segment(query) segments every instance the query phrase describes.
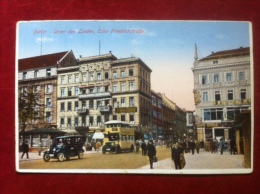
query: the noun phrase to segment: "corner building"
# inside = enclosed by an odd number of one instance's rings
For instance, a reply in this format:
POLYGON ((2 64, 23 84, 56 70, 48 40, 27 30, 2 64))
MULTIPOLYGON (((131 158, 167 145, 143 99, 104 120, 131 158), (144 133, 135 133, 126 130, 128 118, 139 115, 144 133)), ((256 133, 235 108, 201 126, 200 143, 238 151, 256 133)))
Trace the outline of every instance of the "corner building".
POLYGON ((194 97, 196 108, 196 120, 197 136, 199 141, 202 139, 207 140, 223 137, 226 141, 231 138, 235 138, 234 123, 237 116, 241 113, 251 109, 251 86, 250 63, 250 49, 241 47, 237 49, 227 50, 215 52, 204 58, 198 60, 197 47, 195 47, 195 53, 194 62, 192 70, 194 75, 194 97))
POLYGON ((104 122, 111 120, 119 120, 128 122, 134 125, 140 133, 140 139, 142 133, 149 133, 151 129, 151 91, 150 76, 152 71, 141 59, 133 57, 130 58, 118 59, 110 52, 109 54, 87 57, 81 57, 77 60, 78 68, 74 67, 70 67, 59 69, 58 78, 58 125, 62 130, 66 130, 72 133, 77 132, 74 130, 78 128, 91 132, 100 131, 104 130, 104 122))

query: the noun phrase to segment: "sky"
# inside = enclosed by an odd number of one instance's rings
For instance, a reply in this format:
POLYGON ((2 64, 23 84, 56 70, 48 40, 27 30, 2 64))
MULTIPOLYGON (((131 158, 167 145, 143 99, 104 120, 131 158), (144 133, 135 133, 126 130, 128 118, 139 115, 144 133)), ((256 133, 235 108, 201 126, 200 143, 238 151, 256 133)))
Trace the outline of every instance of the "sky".
POLYGON ((193 94, 193 76, 192 69, 194 60, 195 44, 197 45, 199 59, 207 56, 214 52, 250 46, 250 35, 251 37, 250 23, 246 22, 230 22, 216 21, 212 22, 206 21, 121 21, 101 21, 97 20, 95 21, 31 21, 21 22, 17 24, 17 36, 16 55, 17 59, 26 58, 42 55, 72 50, 76 58, 92 56, 109 53, 110 50, 118 59, 127 58, 132 56, 140 58, 144 63, 152 69, 151 78, 151 89, 157 92, 163 93, 180 107, 189 110, 195 110, 193 94))

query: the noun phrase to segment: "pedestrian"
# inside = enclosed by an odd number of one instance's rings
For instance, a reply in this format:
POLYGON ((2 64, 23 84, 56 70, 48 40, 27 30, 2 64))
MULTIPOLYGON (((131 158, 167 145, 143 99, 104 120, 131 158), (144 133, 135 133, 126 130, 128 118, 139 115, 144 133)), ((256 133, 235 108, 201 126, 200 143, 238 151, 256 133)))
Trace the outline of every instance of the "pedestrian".
POLYGON ((23 153, 21 157, 22 160, 25 153, 27 157, 28 160, 29 158, 29 153, 28 155, 29 150, 29 146, 27 140, 25 144, 23 141, 22 147, 23 153))
POLYGON ((221 155, 223 155, 224 143, 223 139, 221 138, 219 142, 219 147, 221 155))
POLYGON ((210 152, 213 153, 214 153, 214 144, 213 140, 210 140, 210 152))
POLYGON ((42 148, 42 144, 40 140, 39 139, 37 147, 38 149, 38 155, 41 156, 42 148))
POLYGON ((198 141, 196 141, 195 146, 197 154, 199 154, 200 148, 200 142, 198 141))
POLYGON ((139 153, 140 144, 139 140, 136 140, 135 147, 136 145, 136 153, 139 153))
POLYGON ((235 140, 232 138, 231 137, 230 144, 230 152, 232 156, 232 152, 235 156, 235 149, 236 145, 235 144, 235 140))
POLYGON ((181 169, 181 154, 183 154, 183 149, 179 147, 179 145, 177 141, 172 148, 171 153, 172 151, 171 155, 173 162, 174 160, 175 169, 177 170, 181 169))
POLYGON ((190 148, 192 152, 192 156, 193 154, 194 156, 195 144, 194 140, 191 140, 190 143, 190 148))
POLYGON ((150 169, 153 169, 153 159, 156 155, 156 150, 154 145, 153 144, 153 140, 149 140, 148 146, 147 147, 147 151, 148 153, 147 154, 149 158, 150 165, 150 169))
POLYGON ((142 153, 143 156, 145 156, 147 152, 147 146, 145 141, 143 141, 141 145, 142 153))
POLYGON ((100 141, 97 141, 95 147, 96 145, 96 151, 98 152, 100 149, 101 145, 100 141))
POLYGON ((215 137, 213 141, 214 143, 214 152, 217 153, 218 151, 218 141, 215 137))
POLYGON ((200 142, 200 148, 201 152, 204 152, 204 142, 203 138, 200 142))

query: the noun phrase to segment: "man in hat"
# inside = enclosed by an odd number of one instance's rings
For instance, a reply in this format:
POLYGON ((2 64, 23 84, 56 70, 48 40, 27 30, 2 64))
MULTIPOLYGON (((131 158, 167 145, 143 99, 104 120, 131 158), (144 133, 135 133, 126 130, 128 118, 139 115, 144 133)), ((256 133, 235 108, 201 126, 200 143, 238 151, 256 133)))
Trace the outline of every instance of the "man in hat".
POLYGON ((157 156, 156 155, 156 150, 154 145, 153 144, 153 140, 149 140, 148 146, 147 147, 147 151, 148 153, 147 154, 149 158, 150 164, 150 169, 153 169, 153 157, 157 156))
POLYGON ((172 148, 172 152, 171 157, 172 155, 172 160, 174 161, 175 167, 176 170, 181 169, 181 162, 180 157, 183 152, 183 149, 179 147, 179 143, 177 141, 172 148))

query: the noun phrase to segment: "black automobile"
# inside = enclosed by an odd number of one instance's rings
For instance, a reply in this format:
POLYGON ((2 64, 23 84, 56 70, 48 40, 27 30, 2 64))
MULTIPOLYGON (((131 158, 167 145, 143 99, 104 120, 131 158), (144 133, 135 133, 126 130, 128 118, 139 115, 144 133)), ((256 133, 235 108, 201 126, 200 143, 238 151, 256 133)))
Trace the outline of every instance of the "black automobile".
POLYGON ((50 148, 50 149, 44 152, 43 159, 46 162, 48 162, 51 158, 58 159, 58 161, 62 161, 65 159, 69 160, 71 156, 72 157, 76 157, 76 156, 80 159, 82 159, 84 155, 83 144, 84 146, 84 136, 79 135, 75 135, 73 136, 62 136, 56 137, 54 143, 50 148))

